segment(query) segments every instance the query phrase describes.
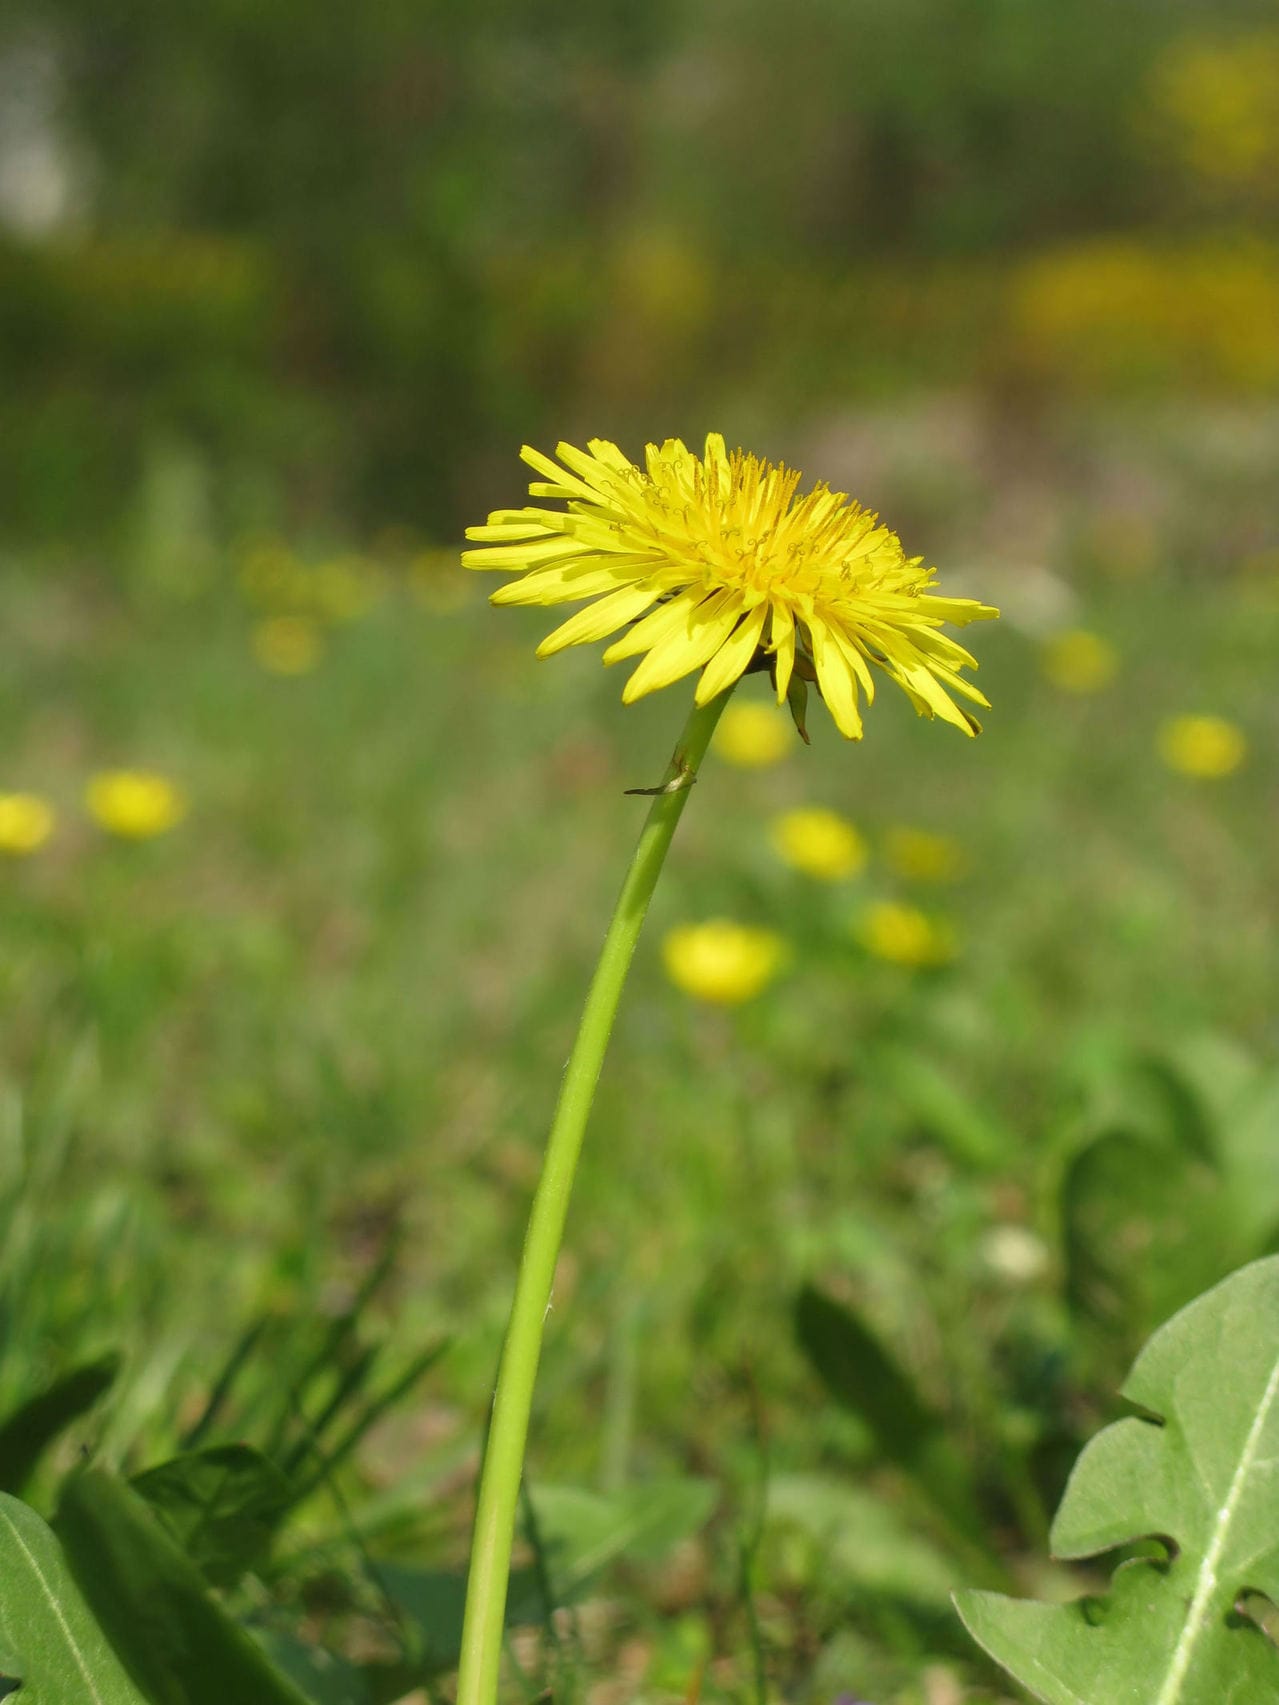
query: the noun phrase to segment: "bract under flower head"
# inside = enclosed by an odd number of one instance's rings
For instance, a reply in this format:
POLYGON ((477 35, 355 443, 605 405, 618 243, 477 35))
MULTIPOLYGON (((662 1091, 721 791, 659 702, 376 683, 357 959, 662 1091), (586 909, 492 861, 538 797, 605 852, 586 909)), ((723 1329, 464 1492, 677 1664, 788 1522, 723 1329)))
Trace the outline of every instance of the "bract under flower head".
POLYGON ((971 735, 979 724, 951 698, 953 692, 983 706, 987 700, 959 672, 977 662, 940 628, 998 614, 975 600, 940 597, 932 590, 935 571, 906 556, 898 537, 857 503, 821 483, 799 496, 800 473, 738 450, 728 454, 722 435, 709 434, 700 458, 676 438, 647 446, 644 468, 636 467, 610 441, 590 440, 587 452, 562 443, 556 449, 561 464, 526 446, 521 457, 545 478, 530 484, 530 495, 564 501, 563 511, 535 506, 496 512, 466 535, 485 547, 463 553, 464 566, 518 574, 492 596, 495 603, 535 605, 591 601, 541 642, 539 656, 628 630, 604 652, 605 663, 640 657, 622 695, 627 703, 701 669, 695 700, 706 704, 762 659, 772 670, 780 704, 794 675, 815 681, 842 734, 861 738, 860 694, 874 698, 873 664, 903 688, 921 715, 938 716, 971 735))

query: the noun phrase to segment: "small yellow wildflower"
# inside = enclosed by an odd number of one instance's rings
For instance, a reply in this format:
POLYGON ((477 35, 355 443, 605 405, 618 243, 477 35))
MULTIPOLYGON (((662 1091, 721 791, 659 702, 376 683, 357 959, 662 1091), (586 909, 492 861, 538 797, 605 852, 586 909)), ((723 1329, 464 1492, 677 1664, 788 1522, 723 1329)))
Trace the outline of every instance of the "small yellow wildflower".
POLYGON ((1102 636, 1084 629, 1063 631, 1051 639, 1044 648, 1042 662, 1044 673, 1051 683, 1060 689, 1073 694, 1086 695, 1100 691, 1111 682, 1117 671, 1119 659, 1115 648, 1102 636))
POLYGON ((791 747, 794 733, 784 716, 768 706, 751 702, 733 702, 726 707, 712 741, 713 750, 727 762, 741 768, 762 768, 779 762, 791 747))
POLYGON ((904 904, 882 900, 869 906, 857 920, 856 933, 863 947, 875 957, 897 964, 914 967, 932 966, 948 963, 956 954, 956 944, 953 931, 946 921, 904 904))
POLYGON ((967 862, 964 850, 954 838, 941 834, 898 825, 888 830, 884 840, 884 854, 887 864, 894 874, 908 881, 943 884, 957 880, 964 872, 967 862))
POLYGON ((794 809, 774 819, 771 830, 771 840, 776 852, 790 866, 815 879, 836 882, 854 876, 864 868, 868 855, 866 844, 856 828, 838 813, 824 807, 794 809))
POLYGON ((676 439, 646 446, 645 468, 637 467, 612 443, 594 438, 585 452, 561 442, 557 463, 526 445, 520 455, 543 477, 529 486, 531 496, 564 500, 564 511, 534 506, 492 512, 486 525, 467 529, 485 548, 463 552, 463 566, 516 574, 491 597, 496 604, 541 605, 591 601, 541 642, 540 656, 627 630, 604 653, 605 663, 641 657, 621 696, 628 703, 701 669, 695 700, 705 706, 754 665, 770 667, 780 705, 793 676, 816 683, 841 734, 856 740, 863 732, 858 694, 874 697, 873 665, 902 687, 920 715, 938 716, 971 735, 979 725, 950 697, 953 692, 984 706, 988 701, 958 672, 976 661, 940 628, 994 616, 998 612, 973 600, 938 596, 922 558, 907 558, 898 537, 861 506, 822 483, 798 497, 800 473, 738 450, 729 455, 721 435, 709 434, 701 458, 676 439))
POLYGON ((323 637, 317 625, 307 617, 287 615, 269 617, 254 627, 251 638, 253 652, 262 667, 273 673, 289 676, 298 676, 312 671, 320 661, 323 649, 323 637))
POLYGON ((22 792, 0 794, 0 853, 22 857, 37 850, 49 839, 55 825, 55 814, 51 805, 39 796, 22 792))
POLYGON ((87 808, 100 827, 112 834, 129 839, 147 839, 170 830, 186 815, 187 805, 183 793, 166 778, 155 773, 122 770, 102 772, 92 777, 86 791, 87 808))
POLYGON ((1168 767, 1182 774, 1201 779, 1217 779, 1231 774, 1243 763, 1247 748, 1245 736, 1237 726, 1223 718, 1211 715, 1183 715, 1167 721, 1160 730, 1158 743, 1161 756, 1168 767))
POLYGON ((736 1005, 754 998, 771 981, 783 962, 785 950, 782 938, 770 930, 741 925, 728 919, 712 919, 699 924, 677 926, 666 935, 661 952, 669 979, 685 993, 710 1004, 736 1005))

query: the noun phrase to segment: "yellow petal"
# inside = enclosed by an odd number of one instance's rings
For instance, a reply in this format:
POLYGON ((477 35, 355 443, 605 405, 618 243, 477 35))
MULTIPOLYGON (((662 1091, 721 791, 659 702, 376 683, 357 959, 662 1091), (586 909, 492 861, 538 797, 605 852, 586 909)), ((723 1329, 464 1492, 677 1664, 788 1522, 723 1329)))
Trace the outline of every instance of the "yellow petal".
POLYGON ((777 604, 772 607, 772 616, 770 628, 770 647, 774 654, 778 705, 785 702, 794 663, 796 637, 794 619, 787 605, 777 604))
POLYGON ((858 706, 856 677, 844 653, 834 641, 823 623, 815 621, 810 630, 814 662, 822 695, 840 732, 850 739, 860 739, 864 731, 858 706))
POLYGON ((542 640, 537 649, 537 656, 544 658, 570 645, 600 640, 639 614, 653 601, 654 593, 651 587, 642 585, 623 587, 592 603, 555 629, 542 640))
POLYGON ((617 641, 603 653, 603 662, 611 664, 646 651, 663 640, 670 633, 678 631, 689 615, 707 596, 706 589, 700 586, 685 589, 653 611, 623 638, 617 641))
POLYGON ((733 593, 715 593, 691 612, 679 626, 649 651, 629 678, 623 691, 623 702, 631 703, 648 692, 660 689, 705 664, 730 634, 741 613, 741 598, 733 593))
POLYGON ((474 569, 511 569, 583 554, 594 547, 568 537, 558 535, 522 544, 498 545, 461 553, 462 566, 474 569))
POLYGON ((598 557, 590 557, 545 569, 511 580, 489 596, 493 604, 507 606, 547 605, 591 597, 631 583, 631 577, 617 573, 613 565, 598 557))
POLYGON ((695 700, 698 705, 705 705, 738 680, 755 654, 767 611, 767 605, 760 604, 746 615, 724 641, 706 665, 696 691, 695 700))

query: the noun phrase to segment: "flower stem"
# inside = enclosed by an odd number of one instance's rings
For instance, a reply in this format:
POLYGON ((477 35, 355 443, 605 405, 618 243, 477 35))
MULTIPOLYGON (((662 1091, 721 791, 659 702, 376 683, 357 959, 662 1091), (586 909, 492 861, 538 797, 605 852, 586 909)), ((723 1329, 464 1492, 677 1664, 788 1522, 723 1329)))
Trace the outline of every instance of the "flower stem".
POLYGON ((624 983, 648 906, 687 797, 729 693, 725 691, 709 704, 692 710, 663 781, 680 784, 670 792, 656 791, 605 937, 562 1084, 528 1224, 499 1370, 490 1427, 481 1472, 463 1629, 457 1705, 496 1705, 509 1574, 527 1431, 541 1344, 573 1181, 584 1132, 624 983))

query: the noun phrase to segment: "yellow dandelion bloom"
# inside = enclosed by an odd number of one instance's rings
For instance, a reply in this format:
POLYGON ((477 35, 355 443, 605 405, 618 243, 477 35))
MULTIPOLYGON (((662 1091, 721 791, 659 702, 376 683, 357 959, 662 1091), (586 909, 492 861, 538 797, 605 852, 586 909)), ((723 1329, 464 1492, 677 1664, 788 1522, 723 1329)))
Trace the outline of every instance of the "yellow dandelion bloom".
POLYGON ((963 874, 967 864, 966 854, 960 844, 950 836, 898 825, 888 830, 884 839, 884 857, 892 873, 908 881, 942 884, 956 880, 963 874))
POLYGON ((0 793, 0 853, 17 856, 22 856, 35 852, 50 838, 55 825, 55 814, 51 805, 39 796, 22 792, 0 793))
POLYGON ((783 939, 770 930, 745 926, 726 919, 713 919, 700 923, 675 927, 666 935, 661 952, 668 977, 680 990, 703 1002, 725 1005, 741 1004, 758 995, 777 973, 786 955, 783 939))
POLYGON ((252 632, 251 641, 254 654, 261 666, 273 673, 288 676, 298 676, 312 671, 319 663, 323 650, 323 636, 316 623, 308 618, 299 616, 275 616, 258 623, 252 632))
POLYGON ((1057 634, 1045 645, 1041 660, 1044 674, 1053 685, 1064 691, 1080 695, 1094 694, 1109 685, 1117 672, 1119 659, 1115 648, 1101 636, 1088 630, 1074 629, 1057 634))
POLYGON ((712 740, 712 749, 727 762, 741 768, 761 768, 770 766, 781 760, 790 748, 794 737, 792 728, 785 717, 766 705, 747 702, 734 702, 726 707, 712 740))
POLYGON ((881 901, 869 906, 857 920, 856 933, 863 947, 875 957, 904 966, 919 967, 945 964, 955 957, 957 946, 953 931, 947 921, 899 902, 881 901))
POLYGON ((942 597, 933 592, 934 576, 875 515, 823 483, 798 496, 801 474, 738 450, 729 455, 721 435, 710 434, 700 458, 676 438, 647 446, 644 468, 636 467, 610 441, 591 440, 586 452, 561 442, 558 463, 526 446, 521 456, 540 475, 529 495, 564 501, 563 511, 534 506, 496 511, 466 535, 485 547, 463 553, 463 565, 518 575, 492 595, 497 604, 544 605, 591 601, 541 642, 539 656, 625 631, 604 653, 605 663, 640 657, 621 695, 627 703, 701 669, 695 701, 705 705, 753 666, 769 666, 781 704, 793 676, 816 683, 841 733, 861 738, 860 694, 873 698, 872 664, 901 686, 921 715, 938 716, 971 735, 979 725, 950 695, 988 703, 959 671, 977 664, 941 627, 993 616, 998 612, 973 600, 942 597))
POLYGON ((1183 715, 1167 721, 1160 730, 1158 745, 1161 756, 1168 767, 1182 774, 1199 779, 1216 779, 1229 775, 1240 767, 1246 755, 1247 745, 1245 736, 1237 726, 1223 718, 1211 715, 1183 715))
POLYGON ((813 878, 834 882, 856 875, 867 863, 868 851, 863 838, 851 823, 834 811, 825 808, 813 807, 792 810, 781 815, 772 823, 770 839, 777 854, 790 866, 813 878))
POLYGON ((119 770, 102 772, 92 777, 86 791, 86 805, 92 817, 107 832, 127 839, 146 839, 163 833, 175 826, 186 815, 187 805, 183 793, 164 776, 148 772, 119 770))

